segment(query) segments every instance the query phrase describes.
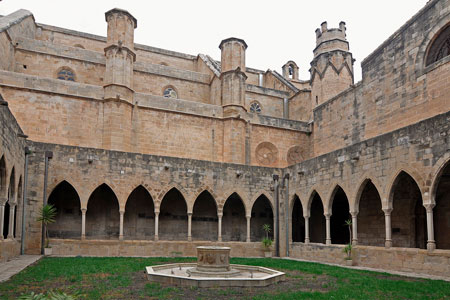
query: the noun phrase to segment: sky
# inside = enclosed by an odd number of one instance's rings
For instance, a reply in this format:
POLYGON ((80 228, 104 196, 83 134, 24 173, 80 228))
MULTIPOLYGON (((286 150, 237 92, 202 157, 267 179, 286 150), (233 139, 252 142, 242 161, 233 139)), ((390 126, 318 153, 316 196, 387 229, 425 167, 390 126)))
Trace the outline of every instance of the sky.
POLYGON ((151 46, 194 55, 201 53, 209 55, 220 61, 220 51, 218 46, 223 39, 233 37, 244 39, 248 46, 246 54, 246 66, 263 70, 271 69, 281 72, 281 67, 289 60, 295 61, 300 69, 300 79, 308 80, 310 63, 313 57, 313 50, 315 46, 315 30, 324 21, 328 21, 328 28, 337 28, 340 21, 345 21, 350 49, 356 61, 354 65, 355 83, 361 79, 361 61, 371 53, 384 41, 425 5, 428 0, 379 0, 375 1, 361 0, 314 0, 310 1, 292 0, 226 0, 222 1, 210 0, 84 0, 71 1, 50 0, 0 0, 0 15, 6 15, 22 8, 32 12, 36 22, 94 34, 106 36, 107 24, 103 13, 115 7, 127 10, 139 21, 135 33, 135 42, 151 46))

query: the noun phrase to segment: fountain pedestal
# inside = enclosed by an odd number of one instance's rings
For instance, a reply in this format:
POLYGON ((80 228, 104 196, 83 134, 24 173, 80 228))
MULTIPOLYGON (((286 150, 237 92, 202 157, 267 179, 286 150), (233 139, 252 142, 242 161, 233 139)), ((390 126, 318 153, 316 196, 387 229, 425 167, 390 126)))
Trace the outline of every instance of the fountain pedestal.
POLYGON ((237 270, 231 268, 229 263, 230 253, 231 248, 227 247, 201 246, 197 248, 197 266, 191 269, 187 270, 187 272, 190 276, 213 277, 218 277, 227 278, 239 276, 241 272, 237 270))

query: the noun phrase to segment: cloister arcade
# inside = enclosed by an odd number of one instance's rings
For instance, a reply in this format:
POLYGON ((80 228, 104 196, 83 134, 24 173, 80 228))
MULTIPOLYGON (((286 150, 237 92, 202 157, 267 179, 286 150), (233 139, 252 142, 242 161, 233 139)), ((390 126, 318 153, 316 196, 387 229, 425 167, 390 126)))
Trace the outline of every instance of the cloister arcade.
POLYGON ((17 173, 15 170, 15 166, 8 168, 8 167, 4 154, 0 160, 0 240, 10 240, 20 236, 19 225, 21 220, 19 217, 18 210, 21 211, 20 206, 22 202, 22 176, 20 175, 17 181, 17 173))
MULTIPOLYGON (((178 187, 172 187, 161 195, 152 195, 146 187, 139 185, 133 189, 122 206, 119 201, 114 190, 106 183, 100 185, 90 194, 83 210, 78 192, 68 181, 62 180, 50 193, 48 202, 55 205, 58 211, 56 223, 49 226, 51 238, 151 240, 227 241, 253 242, 260 241, 265 236, 261 225, 268 224, 275 229, 274 204, 263 191, 251 199, 243 199, 238 192, 233 192, 227 197, 218 197, 207 189, 200 191, 196 197, 189 196, 192 204, 178 187)), ((307 202, 296 193, 291 199, 290 226, 289 230, 291 242, 300 243, 345 244, 350 243, 371 246, 450 249, 449 226, 448 222, 450 215, 450 161, 446 160, 431 178, 431 196, 426 203, 424 199, 423 184, 419 185, 412 172, 400 169, 385 186, 366 177, 358 186, 353 187, 354 192, 338 184, 328 186, 330 191, 312 189, 307 202), (352 220, 352 235, 350 235, 346 220, 352 220)), ((1 210, 10 213, 4 215, 2 222, 2 238, 14 237, 15 233, 16 210, 8 207, 16 207, 16 201, 10 200, 22 193, 22 179, 15 183, 14 168, 7 177, 4 158, 0 160, 1 186, 8 198, 1 210), (7 193, 4 186, 8 186, 7 193)), ((275 230, 270 233, 273 239, 275 230)))

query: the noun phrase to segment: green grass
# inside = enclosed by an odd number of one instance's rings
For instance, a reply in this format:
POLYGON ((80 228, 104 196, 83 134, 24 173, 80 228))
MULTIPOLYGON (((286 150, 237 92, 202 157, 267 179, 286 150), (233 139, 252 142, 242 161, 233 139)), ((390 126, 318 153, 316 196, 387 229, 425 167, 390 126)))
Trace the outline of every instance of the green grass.
POLYGON ((196 288, 163 286, 148 281, 144 275, 145 266, 167 263, 182 262, 193 262, 194 258, 78 258, 44 258, 36 264, 19 273, 8 281, 0 284, 0 299, 15 299, 22 294, 37 293, 45 292, 50 289, 55 290, 61 290, 67 293, 81 292, 84 299, 195 299, 358 299, 450 299, 450 282, 408 278, 381 273, 362 271, 318 264, 278 259, 262 259, 236 258, 232 259, 231 263, 261 266, 272 268, 286 272, 286 281, 267 288, 244 289, 240 288, 220 288, 204 289, 196 288))

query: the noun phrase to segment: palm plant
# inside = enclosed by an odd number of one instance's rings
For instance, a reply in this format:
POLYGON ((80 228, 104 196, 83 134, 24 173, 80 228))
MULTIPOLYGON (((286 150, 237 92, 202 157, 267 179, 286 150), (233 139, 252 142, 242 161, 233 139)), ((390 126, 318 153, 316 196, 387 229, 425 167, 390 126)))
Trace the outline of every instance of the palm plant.
POLYGON ((349 230, 349 244, 344 248, 344 252, 347 254, 347 258, 345 259, 349 260, 351 259, 352 249, 352 221, 353 220, 350 219, 346 220, 344 226, 347 226, 349 230))
POLYGON ((48 228, 48 224, 54 223, 57 211, 55 207, 51 204, 45 204, 41 209, 39 213, 39 215, 37 219, 38 222, 42 222, 44 226, 45 236, 45 248, 48 248, 49 241, 48 228))
POLYGON ((265 233, 265 237, 262 242, 264 247, 267 249, 272 245, 272 241, 269 237, 269 233, 271 232, 271 228, 269 224, 264 224, 262 227, 265 233))

